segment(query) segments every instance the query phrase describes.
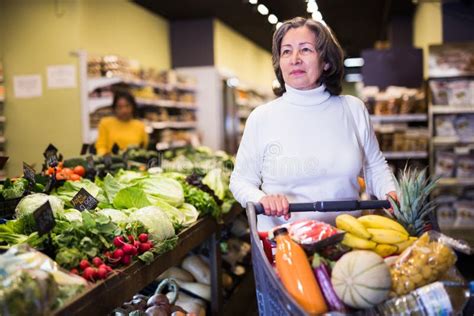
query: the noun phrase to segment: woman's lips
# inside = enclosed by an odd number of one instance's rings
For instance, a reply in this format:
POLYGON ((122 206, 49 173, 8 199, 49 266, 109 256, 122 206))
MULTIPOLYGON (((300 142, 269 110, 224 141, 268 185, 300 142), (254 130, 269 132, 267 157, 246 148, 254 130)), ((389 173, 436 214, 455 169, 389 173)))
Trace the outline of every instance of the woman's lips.
POLYGON ((294 70, 290 72, 290 75, 294 75, 295 76, 301 75, 305 73, 305 71, 301 70, 294 70))

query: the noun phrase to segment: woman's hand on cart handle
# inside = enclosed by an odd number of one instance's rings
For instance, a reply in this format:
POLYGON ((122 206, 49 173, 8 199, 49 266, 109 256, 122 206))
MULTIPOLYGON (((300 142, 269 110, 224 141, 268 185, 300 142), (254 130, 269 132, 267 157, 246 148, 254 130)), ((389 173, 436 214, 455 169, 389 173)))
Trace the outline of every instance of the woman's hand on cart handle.
POLYGON ((285 220, 288 220, 291 216, 289 212, 289 203, 285 195, 276 194, 274 195, 267 195, 261 199, 260 199, 259 203, 263 206, 265 215, 270 216, 284 216, 285 220))
MULTIPOLYGON (((392 198, 395 202, 395 203, 399 204, 399 201, 398 196, 396 191, 391 191, 386 194, 388 200, 391 201, 390 198, 392 198)), ((393 213, 393 208, 388 209, 389 212, 392 213, 393 213)))

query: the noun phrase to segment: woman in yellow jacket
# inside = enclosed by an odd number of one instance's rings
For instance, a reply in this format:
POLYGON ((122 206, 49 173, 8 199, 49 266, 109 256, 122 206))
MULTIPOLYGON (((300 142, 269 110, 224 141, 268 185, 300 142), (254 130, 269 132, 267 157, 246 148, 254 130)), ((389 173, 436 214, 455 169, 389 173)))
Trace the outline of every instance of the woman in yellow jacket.
POLYGON ((129 147, 138 147, 147 148, 148 142, 148 136, 146 132, 144 123, 134 118, 137 111, 137 105, 133 96, 126 92, 117 92, 114 96, 112 107, 115 115, 116 116, 106 117, 100 121, 98 131, 98 138, 96 144, 97 153, 100 155, 104 155, 110 153, 115 142, 121 150, 127 149, 129 147))

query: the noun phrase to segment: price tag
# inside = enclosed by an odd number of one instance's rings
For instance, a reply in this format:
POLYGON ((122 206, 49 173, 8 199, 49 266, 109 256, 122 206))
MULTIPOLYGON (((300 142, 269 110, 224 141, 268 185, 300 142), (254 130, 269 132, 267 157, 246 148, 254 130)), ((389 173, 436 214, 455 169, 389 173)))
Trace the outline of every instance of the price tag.
POLYGON ((37 226, 37 230, 39 234, 40 236, 49 232, 54 228, 56 224, 52 210, 49 201, 45 203, 36 210, 33 214, 37 226))
POLYGON ((161 166, 159 158, 155 157, 154 157, 150 159, 149 159, 147 163, 147 169, 149 169, 155 167, 159 167, 161 166))
POLYGON ((50 143, 43 154, 43 157, 44 155, 46 161, 46 165, 49 166, 53 167, 57 166, 58 162, 58 160, 57 156, 58 150, 54 145, 51 144, 50 143))
POLYGON ((112 151, 113 154, 116 155, 119 153, 120 148, 117 143, 114 143, 114 144, 111 151, 112 151))
POLYGON ((84 143, 81 148, 80 155, 85 155, 87 152, 89 148, 89 144, 84 143))
POLYGON ((3 169, 5 165, 9 158, 9 157, 4 156, 0 156, 0 169, 3 169))
POLYGON ((108 154, 106 155, 105 155, 103 159, 104 159, 105 170, 106 169, 110 169, 110 168, 112 164, 112 157, 108 154))
POLYGON ((87 167, 90 169, 94 169, 94 159, 92 155, 88 156, 86 159, 87 163, 87 167))
POLYGON ((34 185, 35 183, 35 175, 36 173, 34 169, 30 166, 24 162, 23 163, 23 171, 25 179, 27 179, 28 180, 30 184, 34 185))
POLYGON ((98 204, 98 200, 96 199, 89 193, 83 188, 81 188, 78 193, 74 196, 71 202, 74 208, 82 212, 82 211, 87 210, 92 210, 96 208, 98 204))

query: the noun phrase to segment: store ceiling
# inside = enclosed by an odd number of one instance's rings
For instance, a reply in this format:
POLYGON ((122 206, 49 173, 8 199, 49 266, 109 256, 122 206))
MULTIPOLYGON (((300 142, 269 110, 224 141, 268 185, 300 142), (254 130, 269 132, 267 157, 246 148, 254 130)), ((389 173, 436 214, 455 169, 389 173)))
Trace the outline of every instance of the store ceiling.
MULTIPOLYGON (((372 48, 377 40, 387 40, 388 28, 391 17, 400 15, 409 16, 413 13, 415 6, 411 0, 316 0, 325 21, 335 32, 345 51, 347 56, 359 56, 362 49, 372 48)), ((247 0, 189 0, 171 1, 149 0, 132 0, 144 7, 170 20, 194 19, 216 17, 266 50, 271 51, 271 40, 274 26, 267 22, 267 17, 258 14, 255 5, 251 5, 247 0)), ((270 12, 276 15, 280 21, 297 16, 309 16, 306 10, 306 0, 258 0, 269 8, 270 12)))

